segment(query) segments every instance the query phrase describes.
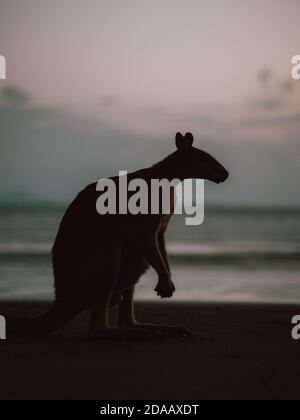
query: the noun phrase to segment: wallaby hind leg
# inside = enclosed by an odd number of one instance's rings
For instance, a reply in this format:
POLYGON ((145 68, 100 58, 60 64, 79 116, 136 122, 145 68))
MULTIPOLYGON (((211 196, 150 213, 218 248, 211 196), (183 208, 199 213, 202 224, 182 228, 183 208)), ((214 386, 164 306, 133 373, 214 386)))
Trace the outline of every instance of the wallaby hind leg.
POLYGON ((161 336, 158 332, 145 330, 141 328, 134 329, 125 327, 115 328, 110 327, 109 322, 109 311, 112 297, 119 277, 120 265, 120 251, 116 248, 108 257, 93 261, 86 273, 88 277, 89 291, 89 299, 91 311, 91 316, 88 334, 89 340, 129 340, 142 341, 160 338, 161 336))
POLYGON ((140 328, 145 329, 149 331, 156 331, 160 333, 165 337, 195 337, 186 327, 182 326, 165 325, 145 323, 140 323, 135 320, 134 313, 134 303, 133 301, 135 286, 133 286, 123 295, 123 299, 119 307, 119 325, 122 327, 140 328))

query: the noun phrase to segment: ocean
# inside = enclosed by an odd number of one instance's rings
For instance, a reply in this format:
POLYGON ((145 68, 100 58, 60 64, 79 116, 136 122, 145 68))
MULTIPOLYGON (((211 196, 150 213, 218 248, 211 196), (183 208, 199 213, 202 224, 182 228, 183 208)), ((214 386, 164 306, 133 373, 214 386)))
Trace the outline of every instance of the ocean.
MULTIPOLYGON (((207 208, 203 225, 189 227, 184 224, 184 216, 175 216, 170 226, 167 236, 167 243, 176 290, 172 301, 270 302, 300 303, 300 210, 283 209, 219 208, 207 208)), ((65 210, 65 206, 31 206, 1 206, 0 211, 0 301, 47 301, 53 299, 53 278, 51 265, 50 250, 56 234, 60 220, 65 210)), ((137 287, 136 296, 139 300, 158 300, 154 290, 157 280, 157 274, 150 269, 137 287)))

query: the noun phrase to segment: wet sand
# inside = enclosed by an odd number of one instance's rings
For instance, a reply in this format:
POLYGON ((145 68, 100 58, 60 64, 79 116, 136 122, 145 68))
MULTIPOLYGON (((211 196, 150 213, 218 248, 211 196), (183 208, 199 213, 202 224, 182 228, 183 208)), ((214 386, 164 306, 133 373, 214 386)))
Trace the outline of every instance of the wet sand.
MULTIPOLYGON (((194 399, 198 400, 213 399, 298 399, 300 395, 300 343, 291 339, 292 317, 300 312, 300 306, 215 304, 175 304, 137 303, 137 318, 141 321, 185 325, 198 334, 195 339, 169 339, 153 342, 90 342, 85 339, 89 315, 84 314, 56 333, 48 336, 36 338, 18 337, 0 341, 0 399, 109 399, 113 400, 136 399, 194 399)), ((0 303, 0 314, 8 316, 38 315, 46 309, 46 304, 30 304, 0 303)))

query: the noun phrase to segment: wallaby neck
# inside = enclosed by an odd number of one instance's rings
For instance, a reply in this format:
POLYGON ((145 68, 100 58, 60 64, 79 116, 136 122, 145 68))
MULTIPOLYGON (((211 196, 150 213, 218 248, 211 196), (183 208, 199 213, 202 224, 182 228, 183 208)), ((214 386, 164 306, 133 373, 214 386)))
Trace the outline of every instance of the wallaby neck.
POLYGON ((163 161, 156 164, 151 167, 147 168, 146 169, 142 171, 145 172, 146 176, 150 178, 151 179, 166 179, 170 181, 175 180, 173 179, 178 179, 182 182, 184 179, 179 172, 178 168, 175 168, 167 162, 163 161))

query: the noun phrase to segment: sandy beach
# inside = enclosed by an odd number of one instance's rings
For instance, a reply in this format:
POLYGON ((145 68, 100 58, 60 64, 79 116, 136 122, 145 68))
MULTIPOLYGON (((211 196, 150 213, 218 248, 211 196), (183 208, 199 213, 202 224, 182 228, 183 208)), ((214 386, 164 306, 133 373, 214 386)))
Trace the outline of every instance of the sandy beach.
MULTIPOLYGON (((183 399, 298 399, 300 395, 299 387, 300 365, 300 343, 291 339, 291 318, 300 312, 300 308, 295 306, 215 304, 137 304, 138 319, 144 321, 185 325, 198 334, 195 339, 167 339, 163 341, 142 343, 88 342, 85 337, 88 317, 84 314, 66 327, 54 334, 40 338, 9 338, 0 342, 0 370, 1 374, 0 391, 1 399, 113 399, 183 399)), ((1 304, 0 312, 5 315, 38 315, 47 308, 44 304, 1 304)))

